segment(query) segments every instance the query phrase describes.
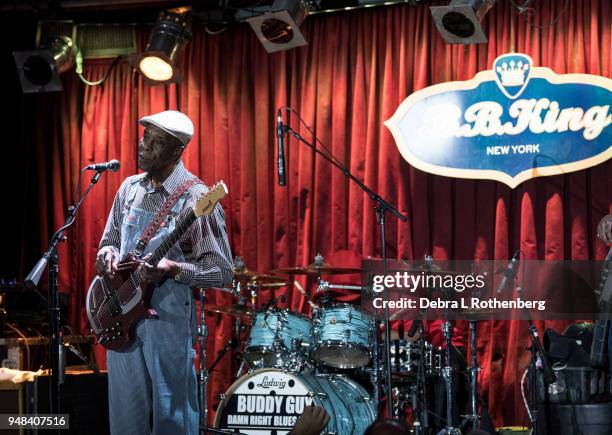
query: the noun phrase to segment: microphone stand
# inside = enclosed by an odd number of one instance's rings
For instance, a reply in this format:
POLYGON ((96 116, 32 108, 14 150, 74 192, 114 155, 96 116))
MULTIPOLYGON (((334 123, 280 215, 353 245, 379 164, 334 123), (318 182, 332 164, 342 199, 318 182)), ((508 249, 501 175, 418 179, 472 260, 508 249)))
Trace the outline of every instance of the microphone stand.
POLYGON ((60 373, 60 346, 64 346, 60 334, 60 313, 58 279, 59 270, 58 255, 58 244, 66 239, 64 233, 75 221, 77 212, 85 199, 102 174, 103 170, 98 170, 76 205, 68 206, 68 215, 63 226, 54 233, 49 243, 49 248, 26 277, 24 283, 28 288, 33 289, 37 287, 45 268, 48 267, 49 284, 48 282, 49 304, 48 309, 50 328, 49 352, 48 365, 51 369, 51 387, 49 391, 50 414, 56 414, 61 413, 61 405, 60 398, 63 373, 60 373))
MULTIPOLYGON (((528 330, 532 340, 531 346, 529 348, 531 354, 529 376, 531 409, 530 411, 532 426, 532 435, 539 435, 544 433, 540 425, 541 422, 538 416, 537 393, 538 382, 537 381, 537 360, 539 355, 542 370, 544 386, 550 385, 556 381, 556 376, 540 340, 539 334, 530 313, 530 311, 526 308, 521 309, 528 323, 528 330)), ((525 264, 523 259, 523 273, 521 278, 521 282, 517 285, 516 290, 519 297, 523 294, 524 289, 525 271, 525 264)), ((512 278, 517 274, 514 271, 512 278)))
MULTIPOLYGON (((383 274, 387 275, 386 229, 386 218, 387 212, 390 212, 403 222, 407 222, 407 217, 402 214, 394 207, 373 191, 351 173, 348 169, 332 158, 327 154, 322 152, 316 147, 316 143, 310 143, 288 125, 283 124, 283 129, 299 141, 311 148, 314 152, 322 157, 338 169, 350 180, 357 184, 376 204, 377 221, 381 229, 381 251, 383 263, 383 274)), ((384 302, 384 324, 385 328, 384 349, 385 385, 385 389, 387 400, 387 411, 390 418, 393 414, 392 401, 391 369, 390 364, 390 328, 388 303, 389 299, 388 289, 385 287, 383 292, 384 302)), ((378 337, 378 330, 375 332, 378 337)))

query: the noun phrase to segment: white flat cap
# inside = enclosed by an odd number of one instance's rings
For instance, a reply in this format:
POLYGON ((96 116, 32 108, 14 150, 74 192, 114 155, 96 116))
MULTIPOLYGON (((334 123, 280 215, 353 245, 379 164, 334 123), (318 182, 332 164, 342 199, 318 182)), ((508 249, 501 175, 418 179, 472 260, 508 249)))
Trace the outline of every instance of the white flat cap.
POLYGON ((158 127, 178 139, 184 147, 190 141, 194 133, 194 127, 192 122, 188 116, 178 111, 173 110, 169 110, 141 118, 138 122, 145 127, 152 125, 158 127))

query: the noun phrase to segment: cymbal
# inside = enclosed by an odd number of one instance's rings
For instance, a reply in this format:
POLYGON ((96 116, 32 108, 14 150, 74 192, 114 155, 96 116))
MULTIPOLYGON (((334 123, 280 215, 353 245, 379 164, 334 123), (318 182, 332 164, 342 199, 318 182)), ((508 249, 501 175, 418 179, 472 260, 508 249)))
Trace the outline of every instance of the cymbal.
POLYGON ((244 268, 240 269, 235 268, 231 269, 233 270, 233 274, 235 279, 243 279, 247 280, 252 278, 254 276, 259 275, 263 275, 262 273, 254 271, 252 271, 249 269, 244 268))
POLYGON ((234 279, 247 281, 249 280, 254 281, 254 280, 258 281, 279 282, 284 280, 282 278, 247 269, 242 269, 240 270, 233 268, 234 279))
POLYGON ((324 275, 347 274, 361 273, 363 271, 358 268, 336 267, 330 265, 326 263, 316 264, 318 263, 313 263, 305 267, 293 267, 277 269, 270 271, 273 273, 289 275, 306 275, 313 276, 324 275))
POLYGON ((487 320, 494 319, 496 315, 504 312, 506 310, 498 309, 458 309, 453 311, 457 317, 461 317, 466 319, 477 320, 487 320))
POLYGON ((404 273, 402 272, 407 272, 415 274, 425 273, 426 274, 452 275, 458 275, 462 273, 458 271, 446 270, 441 269, 440 267, 436 265, 429 266, 423 265, 413 267, 408 267, 401 269, 396 269, 392 270, 387 273, 389 275, 394 274, 397 272, 404 273))
POLYGON ((233 305, 205 305, 205 311, 241 317, 250 317, 253 313, 253 311, 245 306, 235 304, 233 305))
POLYGON ((247 284, 247 286, 251 286, 259 288, 259 289, 264 288, 277 288, 286 286, 288 283, 284 281, 270 282, 260 282, 260 281, 256 279, 251 279, 247 284))
MULTIPOLYGON (((453 313, 452 318, 459 318, 477 320, 487 320, 493 318, 497 314, 501 313, 504 310, 484 309, 453 309, 452 312, 453 313)), ((390 315, 389 318, 390 321, 399 320, 415 320, 412 318, 402 318, 406 314, 412 312, 414 318, 414 312, 416 312, 416 309, 404 308, 390 315)))
POLYGON ((252 277, 249 281, 250 282, 256 282, 261 283, 261 282, 282 284, 281 286, 286 284, 285 280, 283 278, 276 276, 264 274, 257 274, 252 277))

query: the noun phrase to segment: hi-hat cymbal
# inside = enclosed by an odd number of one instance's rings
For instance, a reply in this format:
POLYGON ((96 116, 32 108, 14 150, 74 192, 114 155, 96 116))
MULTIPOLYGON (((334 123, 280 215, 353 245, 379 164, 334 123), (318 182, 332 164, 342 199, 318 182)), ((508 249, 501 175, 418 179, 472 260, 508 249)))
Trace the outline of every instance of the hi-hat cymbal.
POLYGON ((314 263, 304 267, 293 267, 277 269, 271 271, 272 273, 288 275, 306 275, 313 276, 342 274, 352 274, 361 273, 362 270, 358 268, 335 267, 325 263, 320 264, 314 263))
POLYGON ((232 305, 205 305, 205 311, 241 317, 249 317, 253 315, 253 311, 245 306, 241 305, 234 304, 232 305))
POLYGON ((280 282, 284 280, 282 278, 247 269, 233 269, 234 279, 241 281, 253 281, 255 280, 261 282, 280 282))
POLYGON ((233 268, 233 275, 235 279, 242 280, 246 280, 250 279, 254 276, 259 275, 263 275, 262 273, 255 271, 249 270, 251 269, 241 268, 242 269, 233 268))

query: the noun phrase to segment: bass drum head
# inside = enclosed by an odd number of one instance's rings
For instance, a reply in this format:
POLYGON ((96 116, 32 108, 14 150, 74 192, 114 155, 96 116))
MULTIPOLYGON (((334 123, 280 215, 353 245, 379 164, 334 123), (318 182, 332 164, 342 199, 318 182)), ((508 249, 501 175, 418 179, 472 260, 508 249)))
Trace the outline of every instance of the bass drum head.
POLYGON ((239 432, 250 435, 281 435, 289 433, 306 406, 314 405, 324 408, 330 417, 330 421, 323 434, 350 435, 362 435, 375 418, 375 411, 368 394, 360 385, 343 376, 317 375, 306 375, 267 368, 258 370, 243 376, 232 385, 224 396, 219 406, 215 420, 215 428, 239 432))

